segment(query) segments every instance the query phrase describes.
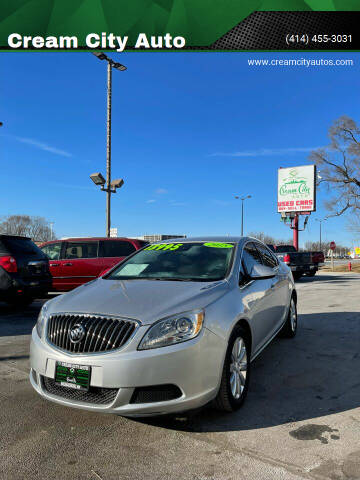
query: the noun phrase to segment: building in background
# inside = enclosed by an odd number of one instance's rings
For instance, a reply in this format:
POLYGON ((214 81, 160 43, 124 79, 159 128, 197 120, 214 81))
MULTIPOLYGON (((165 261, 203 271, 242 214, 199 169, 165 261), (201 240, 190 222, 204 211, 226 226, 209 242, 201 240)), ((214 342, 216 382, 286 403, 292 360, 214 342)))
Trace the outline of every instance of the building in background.
POLYGON ((144 240, 148 242, 153 242, 171 239, 176 238, 186 238, 186 235, 179 235, 159 234, 147 234, 142 236, 132 237, 133 238, 141 240, 144 240))

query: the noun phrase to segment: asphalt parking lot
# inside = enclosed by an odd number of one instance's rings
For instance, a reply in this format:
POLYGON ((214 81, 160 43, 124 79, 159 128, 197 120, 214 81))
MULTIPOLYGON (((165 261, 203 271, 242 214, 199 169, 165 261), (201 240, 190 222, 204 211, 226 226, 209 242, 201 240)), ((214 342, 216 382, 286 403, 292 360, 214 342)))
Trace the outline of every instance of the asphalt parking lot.
POLYGON ((254 362, 248 398, 243 408, 234 414, 222 414, 208 408, 189 416, 135 420, 72 409, 46 402, 33 391, 28 380, 29 360, 29 337, 42 302, 38 301, 24 311, 16 311, 0 302, 0 479, 87 479, 91 480, 138 479, 302 479, 360 480, 360 273, 322 273, 313 278, 305 278, 297 282, 299 318, 299 333, 294 340, 276 339, 254 362))

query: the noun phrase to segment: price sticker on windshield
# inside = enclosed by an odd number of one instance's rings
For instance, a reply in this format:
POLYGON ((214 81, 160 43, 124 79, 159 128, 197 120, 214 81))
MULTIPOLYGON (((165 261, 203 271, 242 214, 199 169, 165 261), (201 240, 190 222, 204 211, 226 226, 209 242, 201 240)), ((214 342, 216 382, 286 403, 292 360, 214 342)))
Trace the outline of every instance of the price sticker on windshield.
POLYGON ((151 245, 145 248, 144 250, 154 250, 159 251, 157 250, 168 251, 173 251, 184 245, 181 243, 176 244, 172 243, 168 243, 170 244, 157 244, 151 245))
POLYGON ((233 248, 234 245, 233 244, 217 242, 209 242, 202 244, 207 247, 218 248, 233 248))

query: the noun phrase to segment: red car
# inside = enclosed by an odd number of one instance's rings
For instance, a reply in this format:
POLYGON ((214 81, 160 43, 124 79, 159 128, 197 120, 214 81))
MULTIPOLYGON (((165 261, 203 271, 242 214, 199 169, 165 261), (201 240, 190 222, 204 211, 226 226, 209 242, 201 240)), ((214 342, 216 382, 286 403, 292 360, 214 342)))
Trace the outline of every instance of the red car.
POLYGON ((146 245, 147 242, 135 239, 123 238, 108 238, 71 238, 63 240, 56 240, 44 243, 39 247, 49 259, 50 272, 53 278, 53 290, 63 292, 71 290, 98 277, 107 270, 118 263, 127 256, 146 245))

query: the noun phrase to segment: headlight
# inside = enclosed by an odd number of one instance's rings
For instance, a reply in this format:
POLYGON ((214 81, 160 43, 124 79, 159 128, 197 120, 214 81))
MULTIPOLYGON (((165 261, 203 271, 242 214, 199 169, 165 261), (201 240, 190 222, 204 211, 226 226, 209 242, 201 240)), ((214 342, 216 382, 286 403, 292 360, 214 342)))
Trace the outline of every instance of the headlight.
POLYGON ((144 336, 139 345, 138 350, 149 349, 167 346, 189 340, 196 337, 202 329, 204 317, 204 311, 194 311, 192 312, 185 312, 178 315, 169 317, 159 321, 151 327, 144 336))
POLYGON ((36 330, 38 334, 39 337, 42 338, 42 336, 44 329, 45 322, 47 318, 48 314, 47 312, 48 308, 48 306, 46 302, 42 307, 37 320, 36 326, 36 330))

